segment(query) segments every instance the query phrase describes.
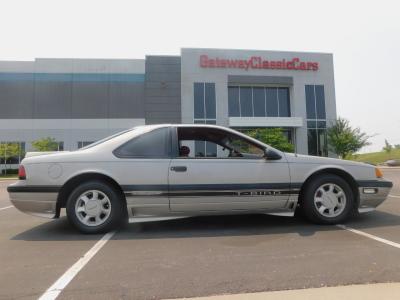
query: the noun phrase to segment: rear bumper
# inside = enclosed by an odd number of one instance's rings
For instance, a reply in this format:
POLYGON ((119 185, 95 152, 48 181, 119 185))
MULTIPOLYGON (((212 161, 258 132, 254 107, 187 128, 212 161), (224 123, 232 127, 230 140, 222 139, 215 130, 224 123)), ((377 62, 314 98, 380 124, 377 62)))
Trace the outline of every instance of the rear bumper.
POLYGON ((358 211, 361 213, 365 212, 372 211, 384 201, 385 201, 389 194, 393 186, 393 182, 382 180, 377 180, 373 181, 362 181, 358 182, 359 186, 359 193, 360 199, 358 211))
POLYGON ((18 182, 7 187, 7 190, 9 194, 10 200, 15 207, 19 210, 25 213, 41 217, 48 218, 52 218, 56 217, 56 207, 58 194, 58 190, 54 187, 26 186, 18 182))

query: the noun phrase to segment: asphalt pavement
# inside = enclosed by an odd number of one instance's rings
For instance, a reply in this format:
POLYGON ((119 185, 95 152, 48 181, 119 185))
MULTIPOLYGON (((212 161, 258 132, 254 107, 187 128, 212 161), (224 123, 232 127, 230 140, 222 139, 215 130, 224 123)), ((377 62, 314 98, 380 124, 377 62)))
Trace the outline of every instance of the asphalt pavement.
MULTIPOLYGON (((376 211, 359 216, 345 225, 352 231, 335 226, 319 226, 310 224, 301 219, 260 215, 211 217, 203 217, 157 222, 130 224, 118 231, 107 241, 60 291, 58 299, 159 299, 286 290, 369 283, 400 282, 400 169, 384 169, 385 178, 393 181, 395 185, 388 200, 376 211)), ((82 258, 104 235, 82 235, 70 227, 65 217, 55 220, 48 220, 26 215, 11 207, 5 188, 11 181, 0 181, 0 299, 37 299, 65 273, 82 258)))

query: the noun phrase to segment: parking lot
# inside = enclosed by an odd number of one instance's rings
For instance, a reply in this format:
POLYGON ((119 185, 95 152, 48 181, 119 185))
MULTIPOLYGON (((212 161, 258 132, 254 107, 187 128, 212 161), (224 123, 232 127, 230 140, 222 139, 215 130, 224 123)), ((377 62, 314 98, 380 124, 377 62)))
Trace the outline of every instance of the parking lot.
MULTIPOLYGON (((130 224, 114 234, 60 293, 59 299, 106 299, 115 298, 138 299, 160 299, 302 288, 367 283, 400 281, 400 190, 400 169, 384 169, 385 177, 395 183, 390 198, 375 212, 359 216, 347 224, 347 229, 336 226, 318 226, 309 224, 300 219, 260 215, 194 218, 157 222, 130 224)), ((13 181, 0 181, 0 299, 35 299, 39 297, 93 246, 101 239, 103 235, 82 235, 70 227, 65 217, 55 220, 48 220, 26 215, 11 207, 5 187, 13 181)))

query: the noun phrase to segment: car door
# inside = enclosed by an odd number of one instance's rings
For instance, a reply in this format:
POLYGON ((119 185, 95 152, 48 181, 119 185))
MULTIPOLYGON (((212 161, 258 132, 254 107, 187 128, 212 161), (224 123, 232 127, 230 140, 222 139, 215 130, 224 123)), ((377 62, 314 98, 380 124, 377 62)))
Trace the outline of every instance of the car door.
POLYGON ((112 165, 114 169, 113 173, 118 174, 118 180, 125 194, 128 208, 133 215, 150 214, 160 214, 169 212, 168 185, 168 170, 171 158, 170 156, 171 140, 169 127, 162 127, 144 133, 133 138, 113 151, 116 158, 112 165))
MULTIPOLYGON (((284 208, 288 203, 290 185, 288 164, 284 157, 278 160, 266 160, 260 155, 248 155, 244 157, 230 157, 220 152, 225 150, 209 141, 200 141, 214 149, 211 157, 206 153, 202 156, 200 151, 194 155, 186 157, 177 156, 172 159, 169 170, 169 193, 170 207, 172 211, 181 212, 222 211, 247 210, 267 210, 284 208)), ((199 141, 186 141, 186 145, 182 146, 182 142, 177 132, 177 141, 178 147, 190 147, 192 152, 197 148, 201 147, 199 141)), ((264 153, 264 149, 259 150, 264 153)))

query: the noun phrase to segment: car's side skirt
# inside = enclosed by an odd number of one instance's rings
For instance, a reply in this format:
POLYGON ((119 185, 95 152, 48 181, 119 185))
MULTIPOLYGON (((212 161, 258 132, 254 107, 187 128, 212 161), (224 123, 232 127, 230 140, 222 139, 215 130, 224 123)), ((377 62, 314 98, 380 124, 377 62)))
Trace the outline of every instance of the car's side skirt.
POLYGON ((233 211, 237 213, 249 211, 253 211, 274 212, 285 215, 292 215, 296 207, 300 188, 291 188, 290 183, 282 183, 270 184, 256 183, 254 184, 204 184, 182 185, 136 185, 122 186, 127 200, 128 209, 131 216, 139 216, 165 214, 177 214, 181 213, 191 215, 206 215, 215 213, 228 212, 233 211))

